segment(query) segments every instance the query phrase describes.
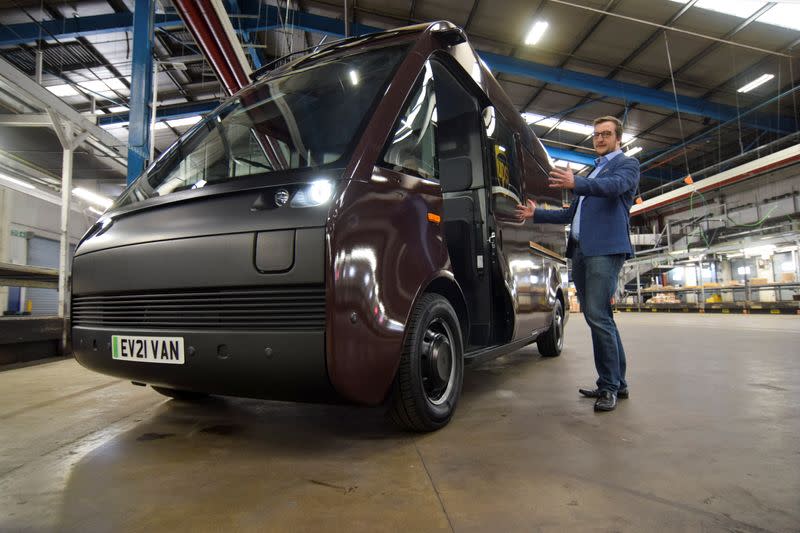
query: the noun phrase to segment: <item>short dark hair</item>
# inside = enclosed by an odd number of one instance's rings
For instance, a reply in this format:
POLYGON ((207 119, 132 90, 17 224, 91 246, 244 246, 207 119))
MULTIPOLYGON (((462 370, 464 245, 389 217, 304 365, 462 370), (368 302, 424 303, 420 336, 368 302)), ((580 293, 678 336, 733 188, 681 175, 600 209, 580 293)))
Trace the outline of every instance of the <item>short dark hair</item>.
POLYGON ((604 116, 594 119, 593 126, 603 122, 610 122, 614 123, 615 127, 616 138, 621 141, 623 133, 623 125, 621 121, 617 118, 613 116, 604 116))

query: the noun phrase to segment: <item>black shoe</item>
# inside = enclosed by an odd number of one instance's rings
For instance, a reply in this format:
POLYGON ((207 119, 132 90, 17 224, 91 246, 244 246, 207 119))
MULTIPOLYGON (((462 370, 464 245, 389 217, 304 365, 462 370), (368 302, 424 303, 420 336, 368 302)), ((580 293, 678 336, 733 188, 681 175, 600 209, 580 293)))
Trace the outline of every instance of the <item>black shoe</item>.
MULTIPOLYGON (((597 389, 589 389, 579 388, 579 393, 585 397, 594 398, 599 398, 601 390, 597 389)), ((621 389, 617 392, 618 399, 629 399, 629 392, 627 388, 621 389)))
POLYGON ((595 403, 594 408, 595 411, 613 411, 616 407, 617 401, 617 397, 613 392, 603 390, 600 394, 598 398, 595 403))

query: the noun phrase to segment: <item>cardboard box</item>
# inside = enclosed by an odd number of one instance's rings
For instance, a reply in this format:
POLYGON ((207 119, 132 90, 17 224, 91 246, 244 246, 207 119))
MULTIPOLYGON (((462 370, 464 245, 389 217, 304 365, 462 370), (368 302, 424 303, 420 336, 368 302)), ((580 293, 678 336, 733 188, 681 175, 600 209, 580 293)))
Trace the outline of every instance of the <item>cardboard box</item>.
POLYGON ((780 282, 783 283, 792 283, 796 282, 796 274, 794 273, 788 272, 790 273, 782 273, 781 275, 780 282))
POLYGON ((753 285, 764 285, 768 284, 768 282, 767 278, 751 278, 750 280, 750 284, 753 285))

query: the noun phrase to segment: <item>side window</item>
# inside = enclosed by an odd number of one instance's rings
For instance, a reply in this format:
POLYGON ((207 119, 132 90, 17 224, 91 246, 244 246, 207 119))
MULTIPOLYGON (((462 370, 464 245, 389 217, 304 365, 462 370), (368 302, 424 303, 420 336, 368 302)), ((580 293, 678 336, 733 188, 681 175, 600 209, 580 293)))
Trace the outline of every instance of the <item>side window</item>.
POLYGON ((426 63, 424 74, 412 94, 394 129, 384 153, 383 164, 394 170, 407 173, 428 179, 438 179, 438 167, 436 149, 437 114, 432 69, 430 63, 426 63))
POLYGON ((501 216, 506 215, 513 216, 516 205, 523 203, 519 161, 516 138, 501 115, 494 108, 490 107, 484 111, 484 122, 486 126, 486 133, 487 147, 490 160, 492 197, 496 213, 501 216))

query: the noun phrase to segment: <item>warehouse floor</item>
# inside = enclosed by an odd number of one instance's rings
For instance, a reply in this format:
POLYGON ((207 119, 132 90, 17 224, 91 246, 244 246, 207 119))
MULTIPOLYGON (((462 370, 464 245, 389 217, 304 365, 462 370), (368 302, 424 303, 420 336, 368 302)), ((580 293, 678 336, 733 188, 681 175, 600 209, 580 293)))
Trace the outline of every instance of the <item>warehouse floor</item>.
POLYGON ((395 430, 378 409, 305 405, 222 398, 193 406, 169 401, 154 392, 84 370, 70 359, 0 372, 0 531, 460 531, 798 531, 800 520, 800 317, 617 314, 629 357, 631 397, 612 413, 594 414, 591 400, 578 398, 577 387, 594 382, 589 333, 581 315, 572 315, 564 354, 558 359, 542 359, 532 347, 467 371, 462 401, 451 425, 432 435, 410 435, 395 430))

